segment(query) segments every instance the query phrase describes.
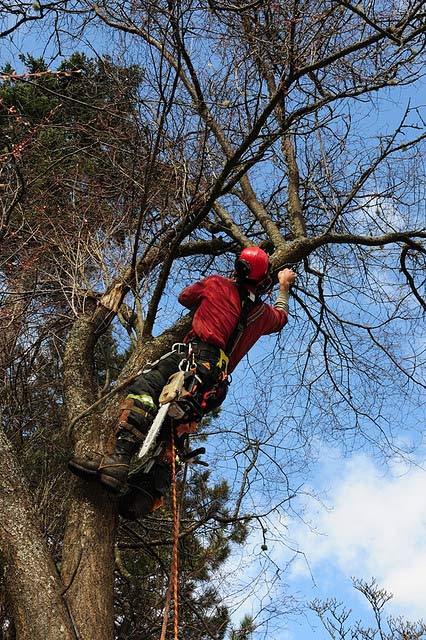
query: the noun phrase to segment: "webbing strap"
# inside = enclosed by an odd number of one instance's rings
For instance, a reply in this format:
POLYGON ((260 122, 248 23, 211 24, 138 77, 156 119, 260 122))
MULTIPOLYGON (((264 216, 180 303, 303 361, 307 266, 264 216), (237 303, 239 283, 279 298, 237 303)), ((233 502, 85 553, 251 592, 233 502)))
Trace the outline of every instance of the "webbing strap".
POLYGON ((219 359, 217 363, 216 362, 216 367, 226 374, 228 369, 229 362, 229 358, 226 354, 221 348, 219 351, 219 359))
POLYGON ((126 431, 131 432, 141 443, 145 440, 146 433, 144 433, 138 429, 133 425, 127 422, 120 422, 119 424, 119 428, 123 429, 126 431))
POLYGON ((153 415, 152 411, 146 410, 148 409, 144 409, 128 404, 124 403, 120 406, 120 410, 124 411, 128 411, 136 414, 141 415, 144 417, 152 416, 153 415))
POLYGON ((240 298, 241 309, 239 318, 234 330, 226 346, 226 353, 230 355, 234 347, 237 340, 246 328, 249 314, 256 307, 263 303, 256 294, 253 300, 243 285, 236 284, 240 298))

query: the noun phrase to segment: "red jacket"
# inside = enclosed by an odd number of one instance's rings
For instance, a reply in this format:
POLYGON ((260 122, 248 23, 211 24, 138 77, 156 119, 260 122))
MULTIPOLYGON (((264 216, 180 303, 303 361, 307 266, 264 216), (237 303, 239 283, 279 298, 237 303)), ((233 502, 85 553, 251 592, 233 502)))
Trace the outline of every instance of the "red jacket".
MULTIPOLYGON (((196 308, 192 324, 192 329, 186 337, 185 342, 196 336, 202 341, 221 348, 226 352, 226 346, 234 331, 239 319, 241 311, 240 295, 238 289, 232 280, 218 275, 213 275, 185 288, 180 294, 178 299, 181 304, 189 309, 196 308)), ((287 315, 284 311, 276 309, 264 302, 252 309, 248 316, 247 325, 241 336, 235 343, 231 353, 226 354, 230 357, 228 372, 232 372, 240 361, 261 336, 280 331, 287 322, 287 315)))

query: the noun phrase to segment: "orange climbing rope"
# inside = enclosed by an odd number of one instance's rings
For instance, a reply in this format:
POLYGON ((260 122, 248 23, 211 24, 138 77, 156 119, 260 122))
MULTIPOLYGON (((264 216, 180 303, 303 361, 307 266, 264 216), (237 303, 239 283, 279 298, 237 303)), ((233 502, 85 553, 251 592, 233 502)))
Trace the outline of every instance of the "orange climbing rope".
POLYGON ((177 503, 176 465, 176 461, 174 435, 174 426, 172 423, 171 432, 172 458, 172 490, 173 512, 173 552, 172 569, 173 589, 174 611, 174 640, 178 640, 178 559, 179 526, 179 511, 177 503))
POLYGON ((174 615, 173 620, 174 634, 173 636, 174 640, 178 640, 178 624, 179 620, 178 615, 178 555, 179 529, 179 510, 177 502, 176 469, 176 456, 174 436, 174 426, 172 422, 171 429, 171 449, 172 489, 173 521, 173 544, 171 572, 168 589, 166 597, 166 603, 164 611, 162 630, 160 640, 165 640, 166 636, 171 597, 173 592, 174 615))

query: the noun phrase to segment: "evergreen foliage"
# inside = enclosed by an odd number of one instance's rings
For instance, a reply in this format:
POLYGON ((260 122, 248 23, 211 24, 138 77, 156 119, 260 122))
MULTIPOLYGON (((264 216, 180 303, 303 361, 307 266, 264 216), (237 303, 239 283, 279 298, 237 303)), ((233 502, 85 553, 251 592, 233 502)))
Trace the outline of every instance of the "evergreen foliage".
MULTIPOLYGON (((65 301, 76 294, 77 310, 96 301, 96 284, 101 276, 94 250, 109 243, 114 254, 126 241, 126 218, 131 226, 127 200, 135 195, 116 173, 132 164, 146 134, 137 127, 135 116, 135 96, 144 76, 141 69, 118 67, 108 60, 94 61, 75 53, 51 74, 42 75, 49 69, 42 59, 24 58, 29 76, 21 81, 5 80, 0 88, 2 138, 0 144, 8 157, 9 169, 21 182, 18 206, 13 207, 8 224, 8 242, 2 245, 3 280, 22 293, 18 299, 26 313, 25 324, 15 324, 12 339, 15 343, 14 360, 7 363, 3 385, 3 422, 14 444, 36 501, 40 522, 55 561, 60 565, 62 541, 73 481, 65 465, 71 454, 62 389, 63 345, 73 316, 65 301), (84 245, 85 273, 92 276, 87 282, 70 272, 67 249, 78 249, 78 243, 84 245)), ((229 621, 227 609, 221 603, 220 594, 211 584, 211 577, 229 555, 231 544, 244 542, 245 528, 240 523, 225 530, 214 518, 226 515, 227 485, 211 486, 208 472, 191 474, 189 481, 181 486, 184 529, 195 529, 183 537, 180 545, 181 565, 182 630, 187 638, 224 638, 229 621)), ((116 638, 148 638, 161 629, 164 602, 170 573, 170 542, 172 517, 170 505, 161 512, 133 525, 123 523, 117 543, 124 571, 116 575, 116 638)), ((108 330, 98 341, 93 362, 99 397, 112 386, 131 351, 120 343, 119 333, 108 330)), ((11 622, 6 600, 0 611, 0 628, 6 629, 11 622)), ((5 296, 4 312, 15 313, 14 302, 5 296)), ((132 327, 132 311, 126 310, 132 327)), ((5 67, 3 73, 11 73, 11 67, 5 67)), ((143 158, 137 170, 143 172, 143 158)))

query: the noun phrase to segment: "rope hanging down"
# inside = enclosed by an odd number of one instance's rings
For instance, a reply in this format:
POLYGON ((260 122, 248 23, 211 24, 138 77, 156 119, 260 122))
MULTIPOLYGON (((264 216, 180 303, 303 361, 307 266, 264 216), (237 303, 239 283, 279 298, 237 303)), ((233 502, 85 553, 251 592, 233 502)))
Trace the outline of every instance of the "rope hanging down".
POLYGON ((172 421, 171 428, 172 484, 173 527, 173 545, 171 573, 166 597, 166 601, 163 618, 163 622, 160 640, 165 640, 166 636, 171 597, 173 592, 173 601, 174 609, 173 624, 174 632, 173 639, 178 640, 178 624, 179 620, 178 615, 178 553, 179 531, 179 510, 177 502, 176 467, 176 458, 174 426, 172 421))

